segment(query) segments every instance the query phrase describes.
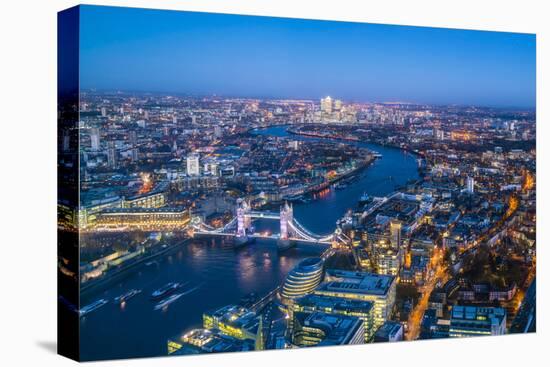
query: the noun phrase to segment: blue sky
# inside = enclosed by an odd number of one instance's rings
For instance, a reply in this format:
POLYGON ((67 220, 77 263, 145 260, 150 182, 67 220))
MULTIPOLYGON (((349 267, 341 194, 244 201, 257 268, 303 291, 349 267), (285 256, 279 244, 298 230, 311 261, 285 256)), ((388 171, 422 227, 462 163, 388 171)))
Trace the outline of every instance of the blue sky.
POLYGON ((108 7, 83 6, 81 10, 80 79, 82 88, 91 88, 212 95, 276 98, 318 98, 328 95, 350 101, 400 101, 439 104, 466 104, 498 106, 535 107, 536 45, 535 35, 339 22, 291 19, 108 7))

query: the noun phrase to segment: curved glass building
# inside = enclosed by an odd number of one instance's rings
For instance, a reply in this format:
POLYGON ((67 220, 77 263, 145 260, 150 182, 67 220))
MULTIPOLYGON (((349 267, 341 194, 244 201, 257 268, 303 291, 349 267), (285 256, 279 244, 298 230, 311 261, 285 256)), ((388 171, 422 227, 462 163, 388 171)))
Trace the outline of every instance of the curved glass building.
POLYGON ((287 276, 282 288, 281 295, 282 301, 284 303, 313 292, 321 282, 323 277, 323 270, 324 260, 320 258, 308 258, 301 261, 287 276))

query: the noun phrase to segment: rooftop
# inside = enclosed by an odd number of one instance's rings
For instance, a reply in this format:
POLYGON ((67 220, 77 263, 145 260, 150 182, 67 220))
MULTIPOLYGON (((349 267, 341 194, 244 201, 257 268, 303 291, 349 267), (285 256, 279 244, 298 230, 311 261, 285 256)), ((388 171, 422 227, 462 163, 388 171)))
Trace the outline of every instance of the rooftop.
POLYGON ((369 313, 373 306, 373 302, 367 301, 345 299, 312 294, 310 294, 300 298, 295 301, 296 306, 301 307, 315 308, 317 310, 328 310, 344 312, 354 312, 369 313))
POLYGON ((328 314, 320 312, 315 312, 310 314, 300 313, 295 313, 295 317, 300 324, 308 328, 313 328, 322 330, 325 336, 317 345, 321 346, 336 345, 349 344, 362 326, 363 321, 356 317, 351 316, 328 314))
POLYGON ((257 326, 258 322, 257 314, 243 307, 235 305, 228 305, 223 307, 212 312, 205 313, 205 316, 209 316, 216 319, 217 321, 227 325, 230 325, 236 328, 253 329, 257 326))
POLYGON ((400 322, 392 321, 386 321, 376 332, 374 337, 378 340, 391 340, 395 339, 398 334, 402 331, 403 327, 400 322))
POLYGON ((395 276, 378 274, 365 272, 358 272, 333 269, 326 270, 325 282, 320 285, 318 289, 320 291, 347 292, 350 293, 360 293, 368 295, 377 295, 382 296, 387 294, 395 280, 395 276))

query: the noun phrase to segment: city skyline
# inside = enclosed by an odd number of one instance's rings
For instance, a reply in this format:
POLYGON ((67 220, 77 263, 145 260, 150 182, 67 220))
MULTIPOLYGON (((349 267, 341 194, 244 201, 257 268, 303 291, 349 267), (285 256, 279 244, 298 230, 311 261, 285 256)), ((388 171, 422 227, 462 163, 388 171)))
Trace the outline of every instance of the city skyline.
POLYGON ((371 24, 186 12, 84 6, 81 13, 82 23, 80 34, 81 87, 85 89, 115 90, 274 99, 317 99, 330 95, 338 95, 344 100, 358 102, 403 102, 415 104, 460 105, 517 108, 533 108, 535 104, 535 35, 527 34, 371 24))
POLYGON ((102 7, 80 6, 61 12, 58 81, 58 260, 60 353, 81 361, 268 350, 514 334, 536 332, 536 195, 537 116, 534 104, 534 36, 518 34, 102 7))

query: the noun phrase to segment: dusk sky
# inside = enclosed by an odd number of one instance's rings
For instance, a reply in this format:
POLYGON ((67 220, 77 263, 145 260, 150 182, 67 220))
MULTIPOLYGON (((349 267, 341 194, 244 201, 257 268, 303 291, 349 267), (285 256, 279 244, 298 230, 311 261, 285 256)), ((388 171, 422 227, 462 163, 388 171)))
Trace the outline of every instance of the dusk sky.
POLYGON ((247 97, 317 99, 328 95, 349 101, 368 102, 397 101, 436 104, 467 104, 497 106, 534 107, 536 66, 535 35, 455 30, 444 29, 230 15, 106 7, 83 6, 81 14, 81 88, 89 88, 247 97))

